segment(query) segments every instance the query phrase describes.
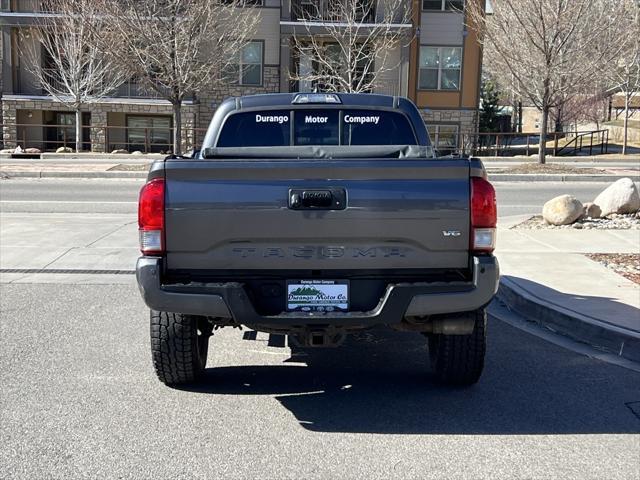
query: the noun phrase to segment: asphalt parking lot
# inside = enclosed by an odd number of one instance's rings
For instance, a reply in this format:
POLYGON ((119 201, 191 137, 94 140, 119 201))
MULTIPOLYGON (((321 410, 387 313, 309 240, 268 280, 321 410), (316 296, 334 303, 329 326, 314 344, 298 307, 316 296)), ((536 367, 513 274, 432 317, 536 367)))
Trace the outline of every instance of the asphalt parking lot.
MULTIPOLYGON (((154 376, 150 358, 148 314, 131 274, 33 273, 46 265, 59 269, 131 268, 135 255, 135 182, 12 181, 0 184, 0 260, 5 269, 0 275, 0 478, 296 478, 405 478, 640 479, 640 373, 563 348, 490 317, 487 365, 479 385, 457 390, 437 384, 429 371, 426 343, 421 335, 381 329, 360 333, 339 349, 291 350, 283 337, 230 329, 219 330, 211 340, 208 369, 202 383, 175 390, 164 386, 154 376)), ((498 194, 511 214, 519 213, 517 204, 534 205, 535 186, 498 185, 498 194)), ((543 185, 544 195, 566 186, 543 185)), ((580 186, 588 196, 597 186, 580 186)))
POLYGON ((224 329, 212 338, 207 374, 201 383, 180 390, 167 388, 155 379, 150 363, 147 313, 130 276, 96 276, 94 285, 77 285, 67 278, 51 275, 47 283, 2 285, 2 347, 0 354, 3 411, 1 425, 0 478, 434 478, 553 478, 638 478, 640 439, 640 374, 560 348, 491 318, 486 372, 478 386, 459 390, 439 386, 429 374, 425 343, 420 335, 380 330, 363 333, 338 350, 292 351, 278 338, 259 333, 254 340, 243 340, 243 332, 224 329))

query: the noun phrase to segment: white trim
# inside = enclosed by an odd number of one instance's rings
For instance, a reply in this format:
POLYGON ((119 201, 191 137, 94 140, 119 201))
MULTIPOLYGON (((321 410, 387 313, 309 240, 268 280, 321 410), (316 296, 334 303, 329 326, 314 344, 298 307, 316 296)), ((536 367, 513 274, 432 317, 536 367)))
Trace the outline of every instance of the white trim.
MULTIPOLYGON (((331 26, 344 27, 348 27, 353 26, 353 24, 342 22, 317 22, 295 21, 280 21, 280 25, 291 26, 300 25, 312 27, 324 27, 331 26)), ((393 24, 371 23, 356 23, 360 27, 374 27, 383 26, 391 28, 413 28, 413 24, 393 24)))

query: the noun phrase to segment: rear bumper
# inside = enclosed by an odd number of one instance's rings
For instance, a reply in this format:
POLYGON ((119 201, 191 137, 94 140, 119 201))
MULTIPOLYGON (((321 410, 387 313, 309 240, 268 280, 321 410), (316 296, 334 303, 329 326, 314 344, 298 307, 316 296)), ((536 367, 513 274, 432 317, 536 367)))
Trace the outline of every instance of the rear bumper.
POLYGON ((367 312, 293 312, 272 316, 262 316, 256 312, 241 283, 213 283, 171 284, 165 285, 161 284, 162 259, 157 257, 140 257, 137 262, 136 275, 141 294, 146 304, 154 310, 213 317, 230 320, 246 325, 298 326, 311 325, 359 326, 390 325, 400 323, 404 317, 414 317, 471 311, 482 307, 489 303, 497 291, 499 280, 499 266, 496 258, 491 256, 473 258, 473 278, 471 282, 429 283, 401 283, 389 285, 377 308, 367 312))

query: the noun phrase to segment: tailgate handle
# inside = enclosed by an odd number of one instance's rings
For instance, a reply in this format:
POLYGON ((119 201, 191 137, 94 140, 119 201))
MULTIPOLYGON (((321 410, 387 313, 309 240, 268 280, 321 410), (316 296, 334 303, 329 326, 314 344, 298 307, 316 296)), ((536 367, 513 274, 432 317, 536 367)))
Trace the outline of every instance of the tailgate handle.
POLYGON ((346 208, 346 194, 344 189, 338 188, 332 188, 328 189, 289 189, 289 208, 296 210, 341 210, 346 208))

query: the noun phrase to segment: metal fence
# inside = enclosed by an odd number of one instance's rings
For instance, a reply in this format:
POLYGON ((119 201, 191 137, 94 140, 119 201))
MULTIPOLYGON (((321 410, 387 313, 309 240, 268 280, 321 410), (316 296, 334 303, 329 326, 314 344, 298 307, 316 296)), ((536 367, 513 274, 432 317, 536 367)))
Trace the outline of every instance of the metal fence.
MULTIPOLYGON (((507 156, 523 155, 528 156, 538 154, 540 137, 539 131, 530 133, 479 133, 463 134, 460 143, 461 153, 476 156, 507 156)), ((609 130, 561 132, 551 132, 547 134, 546 152, 554 156, 573 155, 582 154, 588 152, 589 155, 608 153, 609 141, 609 130)))
MULTIPOLYGON (((292 0, 291 5, 291 12, 292 20, 303 21, 307 20, 336 22, 345 21, 340 15, 340 9, 334 2, 337 0, 292 0)), ((359 7, 356 13, 356 20, 366 23, 375 21, 375 9, 373 4, 363 2, 359 7)))
MULTIPOLYGON (((138 151, 145 153, 167 153, 172 150, 173 140, 173 128, 159 127, 134 127, 110 125, 106 126, 82 125, 82 149, 87 151, 102 152, 111 152, 115 150, 138 151)), ((32 124, 6 123, 2 125, 4 132, 4 149, 14 149, 19 145, 23 149, 36 148, 42 151, 54 151, 61 147, 69 147, 75 150, 75 126, 67 124, 32 124)), ((539 133, 474 133, 461 135, 459 153, 464 155, 483 156, 495 156, 536 155, 539 149, 539 133)), ((548 133, 547 153, 557 156, 586 153, 590 155, 608 153, 609 130, 598 130, 594 131, 548 133)), ((198 149, 206 132, 207 128, 182 128, 183 151, 198 149)))
MULTIPOLYGON (((87 151, 110 153, 115 150, 125 150, 129 152, 139 151, 145 153, 167 153, 172 150, 173 142, 173 128, 159 127, 134 127, 110 125, 106 126, 82 125, 82 150, 87 151)), ((43 152, 54 151, 61 147, 67 147, 75 150, 75 125, 63 124, 34 124, 6 123, 2 125, 4 132, 3 149, 15 149, 18 145, 24 150, 31 148, 38 149, 43 152)), ((187 151, 198 148, 206 132, 205 128, 182 128, 183 150, 187 151)))

